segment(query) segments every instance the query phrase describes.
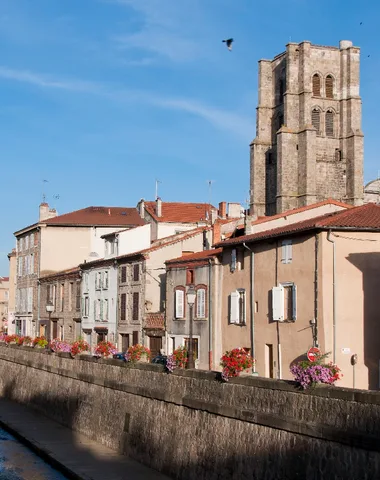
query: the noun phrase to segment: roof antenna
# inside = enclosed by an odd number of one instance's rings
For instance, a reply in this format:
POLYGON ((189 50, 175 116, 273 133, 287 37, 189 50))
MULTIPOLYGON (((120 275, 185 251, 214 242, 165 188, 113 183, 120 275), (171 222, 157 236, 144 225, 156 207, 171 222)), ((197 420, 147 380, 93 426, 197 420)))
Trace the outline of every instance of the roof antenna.
POLYGON ((45 184, 48 183, 48 180, 44 179, 42 181, 43 185, 42 198, 42 203, 46 203, 46 197, 45 188, 45 184))
POLYGON ((60 195, 59 194, 55 194, 54 196, 53 194, 53 198, 55 201, 53 207, 56 211, 57 210, 56 206, 56 202, 60 199, 60 195))
POLYGON ((163 183, 160 180, 156 179, 155 182, 155 200, 159 199, 158 198, 158 184, 163 183))
POLYGON ((208 202, 209 206, 207 207, 206 208, 206 220, 210 220, 210 222, 212 222, 211 213, 211 207, 212 189, 212 184, 216 181, 212 180, 207 180, 208 186, 208 202))

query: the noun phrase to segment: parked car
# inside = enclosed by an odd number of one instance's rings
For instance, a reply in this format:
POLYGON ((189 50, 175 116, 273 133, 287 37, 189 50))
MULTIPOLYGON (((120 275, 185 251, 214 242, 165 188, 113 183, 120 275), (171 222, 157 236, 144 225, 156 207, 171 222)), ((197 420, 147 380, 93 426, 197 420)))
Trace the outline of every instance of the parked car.
POLYGON ((151 361, 151 363, 158 364, 166 365, 167 357, 167 356, 160 353, 158 355, 154 357, 151 361))

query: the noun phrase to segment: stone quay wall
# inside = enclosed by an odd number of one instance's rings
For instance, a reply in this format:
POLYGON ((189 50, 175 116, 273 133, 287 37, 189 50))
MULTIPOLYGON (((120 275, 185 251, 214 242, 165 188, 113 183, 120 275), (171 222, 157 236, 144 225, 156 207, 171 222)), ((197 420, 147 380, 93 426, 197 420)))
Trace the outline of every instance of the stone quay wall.
POLYGON ((226 384, 218 381, 216 372, 194 371, 177 371, 172 374, 165 373, 162 366, 142 363, 132 367, 118 360, 98 360, 86 355, 73 359, 67 354, 50 354, 46 351, 32 348, 0 345, 0 395, 36 409, 55 420, 141 462, 178 479, 200 480, 225 479, 371 479, 380 478, 380 392, 364 391, 334 387, 320 387, 305 392, 298 390, 294 383, 257 377, 237 378, 226 384))

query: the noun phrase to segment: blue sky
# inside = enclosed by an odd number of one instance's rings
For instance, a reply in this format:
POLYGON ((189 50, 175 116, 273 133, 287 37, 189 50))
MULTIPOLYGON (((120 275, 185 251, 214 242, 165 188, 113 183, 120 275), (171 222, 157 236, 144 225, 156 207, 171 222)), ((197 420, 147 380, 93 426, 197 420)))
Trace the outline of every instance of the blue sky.
POLYGON ((0 134, 3 207, 1 211, 0 274, 6 275, 8 271, 7 253, 14 244, 13 231, 36 221, 45 178, 47 201, 62 213, 92 205, 115 205, 134 206, 140 198, 154 199, 155 178, 161 179, 159 195, 166 201, 208 201, 207 180, 213 180, 212 201, 216 205, 220 200, 246 202, 249 186, 249 144, 255 135, 255 111, 257 100, 257 61, 261 58, 270 58, 284 50, 286 42, 308 40, 314 43, 338 46, 340 39, 349 39, 362 48, 361 92, 363 99, 363 128, 365 135, 365 180, 376 177, 380 165, 377 159, 375 122, 370 121, 378 117, 378 88, 379 58, 377 44, 380 4, 374 0, 359 3, 351 1, 321 0, 317 3, 301 0, 256 2, 251 0, 54 0, 0 0, 0 134), (225 37, 235 37, 233 52, 229 52, 221 41, 225 37))

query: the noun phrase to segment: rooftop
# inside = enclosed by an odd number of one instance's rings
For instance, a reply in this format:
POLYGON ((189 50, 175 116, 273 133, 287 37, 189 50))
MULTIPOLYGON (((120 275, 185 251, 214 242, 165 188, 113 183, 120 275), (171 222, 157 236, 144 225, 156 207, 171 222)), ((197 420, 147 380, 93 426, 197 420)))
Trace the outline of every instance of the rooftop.
POLYGON ((215 245, 219 247, 226 246, 231 246, 247 242, 251 242, 274 237, 293 234, 309 230, 320 229, 341 229, 375 231, 380 231, 380 206, 370 203, 365 205, 327 214, 273 229, 270 229, 251 234, 229 239, 215 245))
POLYGON ((211 204, 201 203, 164 202, 162 202, 162 213, 160 217, 157 216, 156 209, 156 201, 147 201, 145 204, 145 209, 147 213, 152 216, 154 220, 161 222, 184 223, 194 223, 211 220, 211 210, 217 210, 211 204))
POLYGON ((207 260, 211 258, 215 257, 222 252, 222 248, 215 248, 217 249, 206 250, 190 254, 184 255, 180 257, 173 259, 168 260, 165 262, 166 264, 183 263, 202 260, 207 260))

